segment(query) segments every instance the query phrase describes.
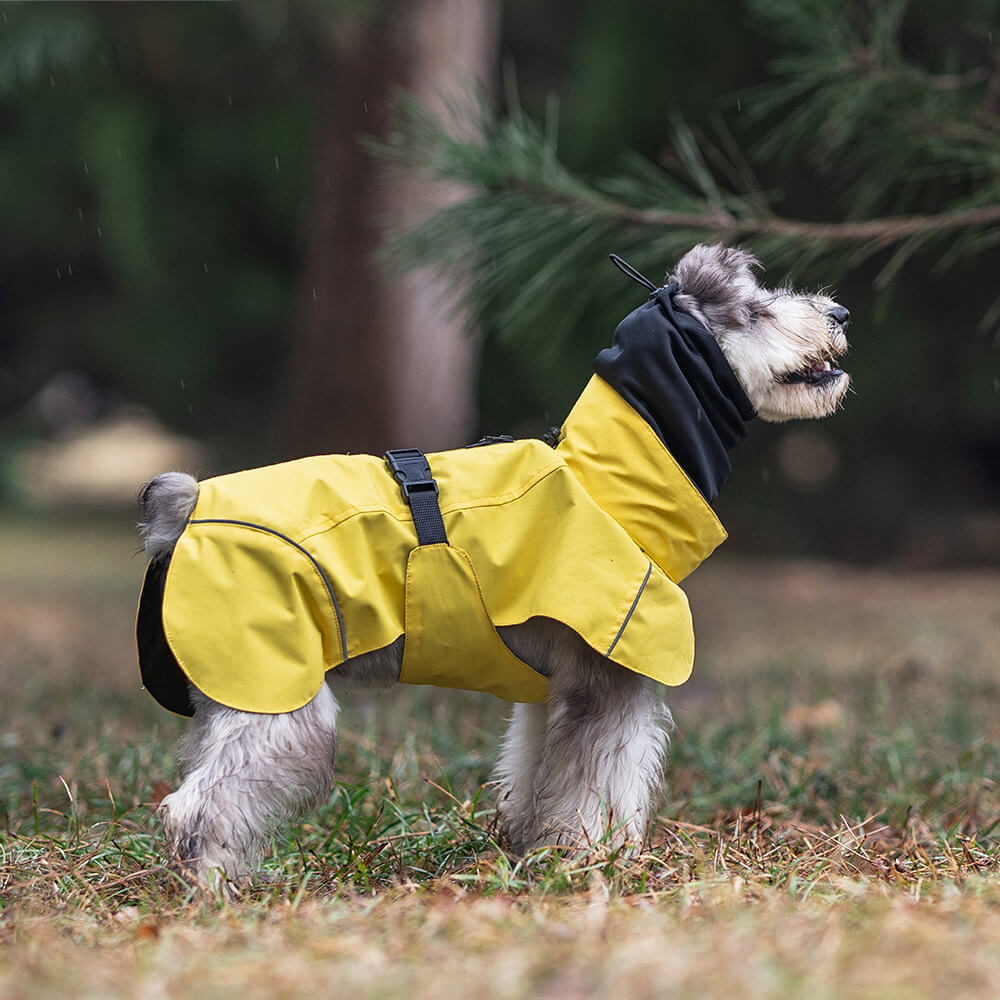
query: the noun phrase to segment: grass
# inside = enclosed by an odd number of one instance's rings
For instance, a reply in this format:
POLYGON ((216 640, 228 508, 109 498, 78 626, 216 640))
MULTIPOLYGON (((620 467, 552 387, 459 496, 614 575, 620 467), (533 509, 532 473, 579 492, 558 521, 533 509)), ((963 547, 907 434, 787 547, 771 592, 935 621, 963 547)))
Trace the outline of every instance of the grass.
POLYGON ((182 726, 138 689, 130 636, 131 604, 142 568, 127 534, 106 524, 53 525, 0 521, 0 578, 0 988, 1 997, 311 996, 320 989, 370 997, 660 996, 667 993, 761 997, 961 997, 1000 995, 1000 815, 996 651, 1000 630, 1000 575, 993 573, 907 574, 804 564, 776 565, 712 559, 689 583, 699 636, 696 676, 669 696, 678 724, 665 800, 645 853, 627 858, 599 845, 583 860, 544 850, 522 859, 507 856, 495 843, 489 773, 505 707, 490 697, 411 689, 345 704, 337 786, 324 807, 277 838, 260 883, 233 905, 198 895, 161 867, 153 805, 174 783, 173 746, 182 726))

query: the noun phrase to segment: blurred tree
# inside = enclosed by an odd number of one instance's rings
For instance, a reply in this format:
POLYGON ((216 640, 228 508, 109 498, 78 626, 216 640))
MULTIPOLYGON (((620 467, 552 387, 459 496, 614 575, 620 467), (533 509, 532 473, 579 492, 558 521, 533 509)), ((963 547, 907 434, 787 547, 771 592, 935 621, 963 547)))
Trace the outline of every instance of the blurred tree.
POLYGON ((58 371, 79 371, 94 379, 108 398, 145 400, 177 427, 242 436, 237 461, 260 460, 280 441, 280 454, 384 447, 405 440, 431 447, 465 441, 474 419, 475 344, 430 273, 400 277, 373 259, 386 220, 413 216, 458 196, 454 187, 384 177, 361 145, 361 136, 381 130, 390 93, 404 84, 427 101, 453 101, 489 84, 497 51, 497 0, 298 0, 278 4, 249 0, 235 5, 90 5, 4 4, 0 28, 0 177, 16 195, 7 218, 9 238, 0 250, 0 272, 18 292, 0 335, 0 411, 15 411, 58 371))
POLYGON ((77 370, 95 381, 108 399, 143 401, 176 427, 214 437, 237 433, 256 443, 273 409, 272 374, 280 362, 293 267, 307 127, 308 76, 318 54, 308 31, 281 6, 250 4, 4 4, 0 15, 0 182, 6 195, 0 269, 6 296, 0 333, 0 413, 23 413, 26 402, 58 371, 77 370))
POLYGON ((307 225, 305 265, 300 287, 283 424, 284 454, 365 451, 377 454, 402 442, 428 450, 464 444, 474 425, 475 344, 448 288, 428 268, 401 276, 376 259, 386 224, 410 223, 464 196, 460 185, 385 175, 359 143, 359 136, 384 133, 391 96, 399 88, 407 88, 427 107, 451 107, 461 114, 469 141, 475 141, 477 106, 473 95, 492 78, 497 48, 498 10, 495 0, 396 0, 363 15, 332 15, 325 27, 331 48, 317 82, 316 162, 307 225))

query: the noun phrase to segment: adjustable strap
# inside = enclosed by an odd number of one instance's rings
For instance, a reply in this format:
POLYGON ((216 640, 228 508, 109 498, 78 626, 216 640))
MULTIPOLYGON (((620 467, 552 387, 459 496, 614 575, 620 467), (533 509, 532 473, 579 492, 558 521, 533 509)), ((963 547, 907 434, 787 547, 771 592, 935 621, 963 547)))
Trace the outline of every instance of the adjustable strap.
POLYGON ((419 545, 447 544, 447 537, 438 501, 438 488, 425 455, 419 449, 398 449, 385 452, 384 457, 391 471, 401 486, 404 497, 411 508, 419 545))

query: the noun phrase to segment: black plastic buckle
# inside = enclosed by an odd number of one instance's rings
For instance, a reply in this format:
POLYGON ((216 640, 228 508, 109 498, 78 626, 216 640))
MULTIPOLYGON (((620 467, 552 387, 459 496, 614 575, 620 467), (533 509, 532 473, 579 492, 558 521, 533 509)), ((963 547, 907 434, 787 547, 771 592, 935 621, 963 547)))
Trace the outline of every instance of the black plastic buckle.
POLYGON ((384 456, 394 476, 400 484, 404 496, 408 501, 413 493, 422 493, 431 492, 438 495, 438 486, 432 475, 430 467, 423 452, 417 449, 398 449, 385 452, 384 456))
POLYGON ((403 494, 411 510, 419 545, 447 543, 447 537, 438 501, 439 490, 427 460, 423 453, 417 449, 398 449, 385 452, 384 457, 395 479, 400 483, 403 494))

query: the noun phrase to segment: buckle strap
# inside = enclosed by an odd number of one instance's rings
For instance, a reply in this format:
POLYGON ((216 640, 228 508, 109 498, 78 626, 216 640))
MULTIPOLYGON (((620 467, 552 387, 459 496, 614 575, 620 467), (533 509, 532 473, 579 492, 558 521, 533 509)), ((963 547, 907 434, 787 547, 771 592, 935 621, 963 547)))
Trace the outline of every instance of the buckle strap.
POLYGON ((411 509, 419 545, 447 544, 448 541, 438 501, 438 487, 425 456, 419 449, 398 449, 385 452, 384 457, 393 475, 400 484, 404 496, 411 509))

